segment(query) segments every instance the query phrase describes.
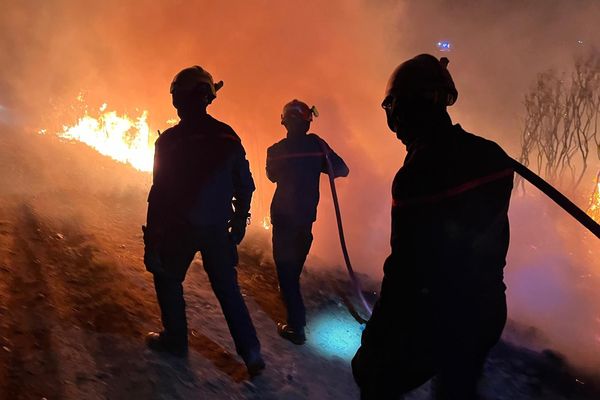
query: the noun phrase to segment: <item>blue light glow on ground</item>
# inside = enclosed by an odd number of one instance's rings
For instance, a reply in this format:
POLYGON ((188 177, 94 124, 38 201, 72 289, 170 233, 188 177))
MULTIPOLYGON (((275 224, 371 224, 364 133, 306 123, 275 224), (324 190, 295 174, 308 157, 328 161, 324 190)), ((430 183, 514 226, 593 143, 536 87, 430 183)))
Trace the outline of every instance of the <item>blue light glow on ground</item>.
POLYGON ((327 310, 313 319, 310 323, 307 340, 307 344, 312 348, 321 354, 328 357, 338 357, 347 361, 351 360, 360 345, 360 339, 364 325, 360 325, 344 308, 339 310, 327 310))

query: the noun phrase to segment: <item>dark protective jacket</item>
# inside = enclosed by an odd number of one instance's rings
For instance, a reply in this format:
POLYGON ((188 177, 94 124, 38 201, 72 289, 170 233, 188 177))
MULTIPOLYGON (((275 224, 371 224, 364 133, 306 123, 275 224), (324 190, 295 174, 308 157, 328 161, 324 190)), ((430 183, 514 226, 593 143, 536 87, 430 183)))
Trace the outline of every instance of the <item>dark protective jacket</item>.
POLYGON ((319 179, 322 172, 327 172, 327 165, 321 142, 327 148, 333 167, 335 177, 347 176, 349 171, 343 160, 319 137, 312 133, 305 136, 285 138, 267 149, 266 171, 268 178, 278 184, 271 204, 271 220, 273 224, 307 225, 315 221, 319 199, 319 179))
POLYGON ((458 124, 433 136, 421 139, 410 145, 404 164, 394 178, 392 189, 393 202, 392 213, 391 254, 385 262, 380 304, 382 308, 396 309, 398 304, 410 304, 406 300, 426 296, 438 312, 468 310, 462 306, 478 301, 491 293, 503 293, 505 289, 503 282, 503 270, 509 243, 509 224, 507 215, 513 180, 513 171, 508 156, 497 144, 464 131, 458 124))
POLYGON ((148 199, 148 225, 154 229, 160 229, 175 224, 195 227, 208 226, 226 226, 235 213, 241 218, 246 218, 250 208, 251 197, 255 187, 240 139, 231 127, 207 114, 203 114, 191 119, 183 120, 175 126, 165 131, 157 140, 155 144, 153 183, 148 199))

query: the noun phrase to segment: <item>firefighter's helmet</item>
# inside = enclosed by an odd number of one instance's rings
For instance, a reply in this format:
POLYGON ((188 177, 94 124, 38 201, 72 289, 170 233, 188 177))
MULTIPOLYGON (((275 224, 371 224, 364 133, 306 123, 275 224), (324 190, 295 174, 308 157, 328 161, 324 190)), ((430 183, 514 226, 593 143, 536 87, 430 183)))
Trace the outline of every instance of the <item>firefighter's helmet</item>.
POLYGON ((281 119, 282 125, 285 120, 293 118, 303 120, 308 122, 312 122, 314 116, 318 118, 319 114, 315 106, 310 107, 305 103, 296 99, 294 99, 288 103, 284 106, 283 111, 281 115, 281 119))
POLYGON ((430 101, 437 105, 450 106, 456 102, 458 93, 452 78, 447 68, 449 61, 445 56, 439 60, 434 56, 427 54, 421 54, 399 65, 395 70, 389 79, 386 91, 387 98, 391 97, 416 98, 430 101))
POLYGON ((181 70, 174 78, 170 87, 170 93, 173 94, 176 92, 191 92, 197 89, 202 85, 207 85, 214 98, 216 97, 216 93, 223 85, 223 80, 215 83, 211 74, 198 65, 197 65, 181 70))

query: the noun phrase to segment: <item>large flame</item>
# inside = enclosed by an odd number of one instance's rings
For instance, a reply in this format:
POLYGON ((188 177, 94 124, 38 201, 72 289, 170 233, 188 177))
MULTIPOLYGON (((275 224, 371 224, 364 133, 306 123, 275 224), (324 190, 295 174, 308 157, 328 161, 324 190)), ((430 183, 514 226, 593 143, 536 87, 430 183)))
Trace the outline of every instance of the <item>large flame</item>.
MULTIPOLYGON (((100 153, 122 163, 126 163, 138 170, 145 172, 151 172, 153 168, 154 147, 153 143, 155 136, 150 134, 151 130, 147 124, 148 111, 144 110, 137 118, 131 118, 126 115, 120 115, 114 111, 107 111, 107 105, 103 104, 99 109, 97 118, 86 112, 73 126, 63 126, 63 131, 56 134, 62 138, 85 143, 100 153)), ((259 219, 261 227, 266 230, 272 229, 269 216, 264 216, 259 219)), ((86 111, 87 107, 84 103, 83 95, 79 95, 78 100, 86 111)), ((177 120, 172 119, 165 122, 169 125, 177 124, 177 120)), ((263 213, 259 203, 259 215, 263 213)), ((39 133, 46 134, 46 130, 42 129, 39 133)))
POLYGON ((147 121, 148 112, 144 110, 139 117, 132 119, 125 115, 119 115, 114 111, 106 111, 107 105, 103 104, 99 110, 101 114, 96 118, 86 113, 74 126, 63 126, 63 131, 57 134, 63 138, 83 142, 96 150, 100 153, 121 162, 129 164, 138 170, 148 172, 152 171, 154 148, 150 135, 150 131, 147 121))

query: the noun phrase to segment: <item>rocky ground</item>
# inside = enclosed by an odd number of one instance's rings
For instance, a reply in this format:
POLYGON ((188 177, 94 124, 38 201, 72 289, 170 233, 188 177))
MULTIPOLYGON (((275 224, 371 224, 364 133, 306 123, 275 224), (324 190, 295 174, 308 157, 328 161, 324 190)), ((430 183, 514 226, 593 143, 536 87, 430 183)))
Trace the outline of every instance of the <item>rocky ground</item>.
MULTIPOLYGON (((278 338, 274 322, 284 318, 266 232, 254 227, 240 249, 239 281, 259 334, 268 368, 263 375, 251 381, 235 352, 224 320, 201 266, 201 258, 196 258, 185 282, 192 350, 187 362, 147 351, 142 340, 146 331, 159 328, 159 316, 150 277, 143 268, 140 224, 144 221, 145 195, 149 177, 101 157, 86 148, 0 126, 0 399, 359 399, 347 361, 356 347, 361 328, 348 311, 348 282, 342 270, 318 269, 308 266, 302 280, 309 313, 309 342, 300 348, 278 338)), ((597 382, 590 375, 572 370, 560 356, 550 351, 540 353, 502 343, 495 348, 487 364, 481 392, 490 399, 600 399, 597 382)), ((423 387, 407 398, 427 399, 428 387, 423 387)), ((373 290, 378 282, 367 282, 373 290)))

